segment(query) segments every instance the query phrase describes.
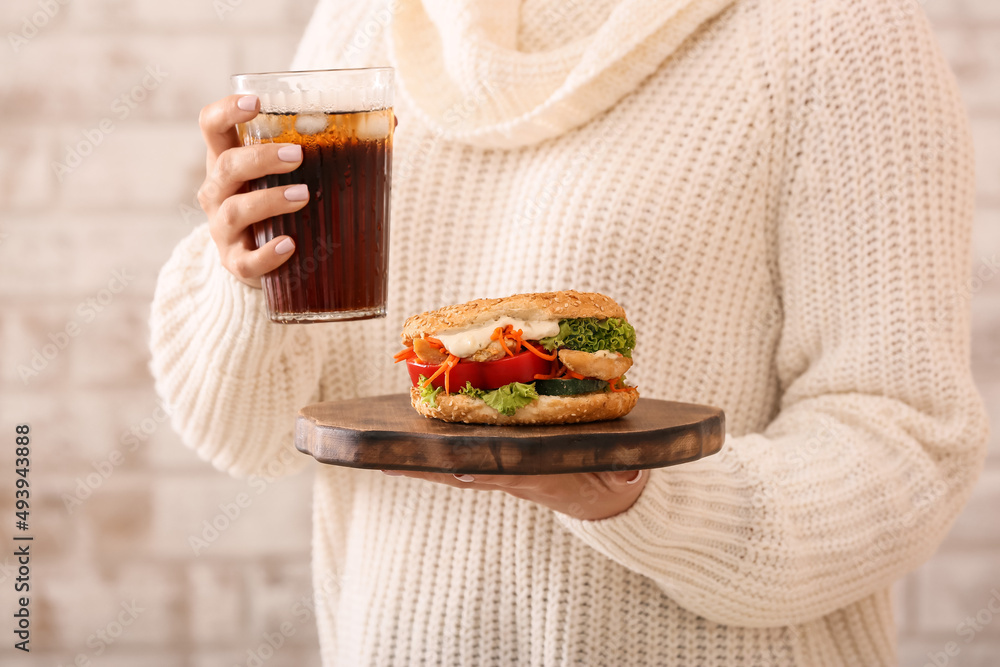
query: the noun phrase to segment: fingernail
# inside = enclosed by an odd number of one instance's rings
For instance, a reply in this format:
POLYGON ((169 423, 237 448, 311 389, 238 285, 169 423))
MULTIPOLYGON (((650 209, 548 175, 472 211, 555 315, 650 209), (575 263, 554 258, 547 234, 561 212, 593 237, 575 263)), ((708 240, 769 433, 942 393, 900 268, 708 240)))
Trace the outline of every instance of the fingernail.
POLYGON ((458 480, 462 482, 470 483, 475 481, 475 477, 473 475, 465 474, 460 475, 456 474, 453 476, 458 480))
POLYGON ((632 479, 626 480, 626 484, 635 484, 641 479, 643 471, 641 469, 636 471, 634 476, 632 479))
POLYGON ((247 95, 240 97, 237 101, 237 105, 241 110, 248 111, 252 111, 256 109, 258 98, 256 95, 247 95))
POLYGON ((308 187, 304 184, 298 184, 286 188, 284 191, 284 197, 289 201, 306 201, 309 197, 308 187))
POLYGON ((289 238, 286 238, 281 241, 275 246, 275 252, 280 255, 283 255, 289 253, 294 249, 295 245, 293 241, 289 238))
POLYGON ((300 161, 302 158, 302 151, 301 146, 294 144, 290 145, 282 146, 277 153, 280 160, 290 162, 300 161))
POLYGON ((382 473, 388 476, 393 477, 398 476, 402 476, 402 473, 400 472, 388 470, 381 470, 382 473))

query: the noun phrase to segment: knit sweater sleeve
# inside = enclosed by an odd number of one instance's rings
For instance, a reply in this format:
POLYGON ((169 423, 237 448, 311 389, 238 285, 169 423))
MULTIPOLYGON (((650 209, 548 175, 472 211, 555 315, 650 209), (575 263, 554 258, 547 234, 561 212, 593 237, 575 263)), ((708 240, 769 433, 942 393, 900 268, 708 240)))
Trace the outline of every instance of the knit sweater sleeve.
POLYGON ((195 230, 179 244, 160 273, 151 309, 151 368, 159 395, 167 402, 174 426, 186 444, 218 468, 235 475, 281 475, 301 470, 309 459, 295 451, 292 442, 295 417, 300 406, 319 400, 321 339, 309 327, 274 324, 266 316, 262 291, 242 284, 224 269, 205 224, 195 230))
POLYGON ((796 18, 811 26, 776 26, 774 30, 813 35, 814 42, 792 50, 787 85, 787 139, 778 228, 783 326, 774 360, 783 391, 780 412, 762 432, 728 437, 721 453, 690 464, 653 471, 642 494, 631 510, 606 520, 589 522, 558 516, 567 528, 602 554, 651 579, 682 606, 717 623, 757 627, 790 625, 811 621, 882 589, 931 555, 967 498, 985 457, 987 421, 969 369, 968 262, 974 187, 972 152, 965 117, 954 84, 922 13, 885 0, 824 0, 796 18))

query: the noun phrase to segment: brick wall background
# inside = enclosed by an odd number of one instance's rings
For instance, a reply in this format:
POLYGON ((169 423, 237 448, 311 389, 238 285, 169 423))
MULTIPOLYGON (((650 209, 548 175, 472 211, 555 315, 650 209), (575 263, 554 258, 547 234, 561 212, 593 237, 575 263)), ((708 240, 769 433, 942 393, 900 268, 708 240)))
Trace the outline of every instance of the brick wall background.
MULTIPOLYGON (((146 368, 147 315, 156 274, 175 243, 204 218, 193 199, 203 170, 203 150, 196 122, 199 107, 227 92, 229 73, 285 68, 313 3, 277 3, 264 0, 5 0, 0 15, 0 105, 4 121, 0 166, 0 402, 3 439, 12 439, 15 422, 32 425, 32 652, 29 658, 11 648, 13 559, 4 546, 0 560, 2 665, 88 665, 117 666, 318 665, 316 635, 309 607, 310 483, 303 476, 256 487, 217 473, 180 445, 156 400, 146 368), (198 555, 189 542, 192 535, 206 540, 198 555), (17 366, 33 366, 38 373, 22 378, 17 366)), ((991 459, 968 507, 937 556, 897 585, 901 666, 1000 664, 1000 623, 987 604, 1000 598, 1000 432, 993 435, 991 459), (957 628, 968 616, 974 619, 973 633, 957 628)), ((948 57, 959 76, 977 141, 979 202, 974 249, 980 277, 970 277, 976 378, 995 419, 1000 424, 1000 284, 995 267, 1000 246, 1000 0, 924 0, 948 57)), ((3 545, 9 545, 11 494, 5 491, 0 502, 3 545)), ((1 487, 10 490, 14 455, 4 445, 1 487)))

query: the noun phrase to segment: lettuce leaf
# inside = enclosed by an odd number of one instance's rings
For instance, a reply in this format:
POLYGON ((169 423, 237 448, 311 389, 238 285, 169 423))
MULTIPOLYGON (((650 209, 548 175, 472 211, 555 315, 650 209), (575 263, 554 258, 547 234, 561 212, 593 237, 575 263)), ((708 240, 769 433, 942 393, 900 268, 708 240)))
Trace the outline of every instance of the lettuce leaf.
POLYGON ((605 320, 594 318, 561 319, 559 333, 552 337, 544 338, 539 341, 547 351, 551 352, 558 348, 564 348, 592 353, 602 350, 620 353, 629 358, 635 345, 635 330, 628 322, 619 318, 609 318, 605 320))
MULTIPOLYGON (((420 389, 421 399, 424 402, 429 403, 432 408, 437 408, 437 397, 440 392, 443 391, 443 387, 433 388, 432 384, 428 384, 420 389)), ((418 386, 427 380, 422 374, 418 378, 418 386)))
POLYGON ((467 381, 465 387, 461 388, 458 393, 465 394, 470 396, 474 398, 480 398, 487 393, 483 390, 476 388, 472 386, 470 381, 467 381))
POLYGON ((467 382, 465 387, 458 392, 482 400, 502 414, 512 417, 516 410, 529 404, 539 397, 533 383, 527 384, 516 382, 510 383, 492 391, 477 389, 467 382))

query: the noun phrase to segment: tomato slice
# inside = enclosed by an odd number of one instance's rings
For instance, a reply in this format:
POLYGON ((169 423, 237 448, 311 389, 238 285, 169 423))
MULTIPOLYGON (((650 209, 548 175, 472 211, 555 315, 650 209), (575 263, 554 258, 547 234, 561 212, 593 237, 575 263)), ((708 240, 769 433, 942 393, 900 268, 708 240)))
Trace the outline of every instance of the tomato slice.
MULTIPOLYGON (((512 356, 507 356, 498 360, 485 362, 461 361, 450 371, 450 388, 453 393, 465 387, 467 380, 474 387, 485 390, 492 390, 513 382, 529 383, 533 381, 536 374, 545 374, 550 372, 551 362, 543 359, 528 351, 524 350, 512 356)), ((420 376, 429 377, 438 369, 440 365, 423 364, 416 358, 406 359, 407 367, 413 386, 418 386, 420 376)), ((430 383, 435 388, 444 387, 444 373, 430 383)))

